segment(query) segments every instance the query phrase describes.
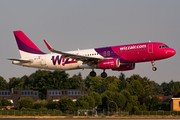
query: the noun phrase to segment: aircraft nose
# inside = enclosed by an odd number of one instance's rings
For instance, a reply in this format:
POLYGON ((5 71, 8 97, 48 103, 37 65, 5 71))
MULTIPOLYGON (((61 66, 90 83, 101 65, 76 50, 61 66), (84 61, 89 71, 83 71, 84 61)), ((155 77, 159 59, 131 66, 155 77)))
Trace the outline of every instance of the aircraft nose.
POLYGON ((176 52, 174 49, 170 48, 170 49, 166 51, 167 54, 171 56, 173 56, 177 53, 176 52))

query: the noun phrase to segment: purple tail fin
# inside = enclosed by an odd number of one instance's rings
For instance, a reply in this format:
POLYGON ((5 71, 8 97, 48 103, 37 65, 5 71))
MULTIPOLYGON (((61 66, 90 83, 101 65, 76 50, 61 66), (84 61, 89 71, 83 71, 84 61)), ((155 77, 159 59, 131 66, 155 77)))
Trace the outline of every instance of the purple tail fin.
POLYGON ((14 31, 14 35, 16 39, 17 44, 22 58, 30 56, 36 54, 46 54, 42 52, 29 38, 21 31, 14 31))

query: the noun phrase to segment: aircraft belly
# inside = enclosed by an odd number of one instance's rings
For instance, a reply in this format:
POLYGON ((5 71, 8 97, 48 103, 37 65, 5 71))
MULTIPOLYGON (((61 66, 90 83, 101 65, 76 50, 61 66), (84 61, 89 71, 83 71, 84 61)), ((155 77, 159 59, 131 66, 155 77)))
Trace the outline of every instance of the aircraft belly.
POLYGON ((77 69, 80 63, 79 62, 75 63, 71 63, 65 64, 66 63, 56 64, 55 65, 50 61, 45 63, 47 63, 47 64, 48 69, 59 70, 66 70, 73 69, 77 69))
POLYGON ((78 63, 70 63, 72 64, 61 65, 61 70, 66 70, 73 69, 77 69, 79 65, 78 63))

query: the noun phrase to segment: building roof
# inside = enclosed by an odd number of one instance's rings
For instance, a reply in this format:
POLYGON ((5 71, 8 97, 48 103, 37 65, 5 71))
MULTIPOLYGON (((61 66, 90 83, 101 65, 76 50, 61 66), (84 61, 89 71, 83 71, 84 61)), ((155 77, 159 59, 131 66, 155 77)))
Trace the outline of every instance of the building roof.
POLYGON ((173 100, 180 100, 180 98, 172 98, 168 101, 171 102, 173 100))

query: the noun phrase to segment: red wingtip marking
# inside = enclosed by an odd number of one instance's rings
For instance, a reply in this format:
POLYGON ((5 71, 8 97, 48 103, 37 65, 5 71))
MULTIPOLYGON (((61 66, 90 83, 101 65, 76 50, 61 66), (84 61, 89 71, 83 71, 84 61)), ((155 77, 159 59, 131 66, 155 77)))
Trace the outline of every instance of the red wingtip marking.
POLYGON ((46 41, 45 39, 44 41, 46 45, 49 50, 52 50, 52 48, 46 41))

